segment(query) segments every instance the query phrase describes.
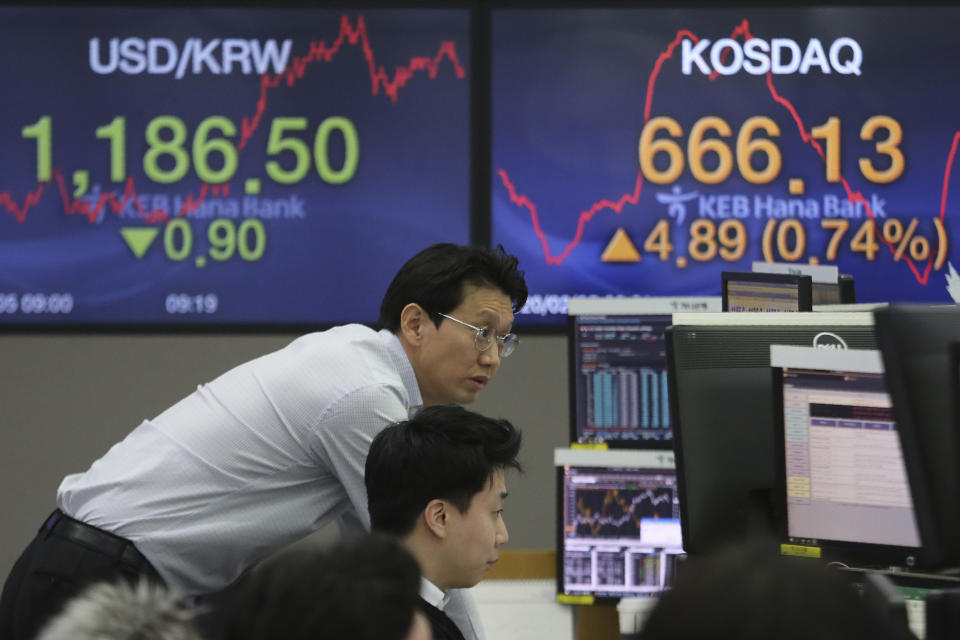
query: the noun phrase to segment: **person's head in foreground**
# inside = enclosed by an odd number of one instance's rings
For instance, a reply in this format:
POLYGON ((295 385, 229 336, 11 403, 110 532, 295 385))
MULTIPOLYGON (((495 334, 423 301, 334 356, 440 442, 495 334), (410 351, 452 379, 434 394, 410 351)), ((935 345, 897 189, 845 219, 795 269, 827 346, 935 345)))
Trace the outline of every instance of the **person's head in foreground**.
POLYGON ((758 548, 744 546, 731 548, 715 554, 688 558, 679 568, 674 586, 663 594, 643 626, 639 637, 643 640, 701 640, 705 638, 735 638, 739 640, 844 640, 848 639, 907 640, 913 638, 903 621, 895 620, 876 599, 860 595, 849 577, 815 559, 782 557, 770 553, 768 547, 758 548))
POLYGON ((91 585, 69 600, 62 611, 48 622, 37 636, 37 640, 203 640, 195 623, 196 612, 180 604, 176 596, 161 585, 143 579, 134 585, 124 580, 114 582, 102 582, 91 585))
POLYGON ((524 305, 528 292, 517 258, 505 253, 502 247, 495 249, 444 243, 427 247, 405 263, 395 276, 382 300, 379 321, 380 326, 396 334, 404 348, 415 372, 425 406, 454 402, 462 404, 472 402, 496 374, 502 360, 511 354, 520 341, 512 331, 515 313, 524 305))
POLYGON ((342 541, 328 547, 300 547, 283 553, 258 567, 217 602, 210 627, 211 640, 328 640, 431 640, 429 623, 417 609, 420 575, 415 559, 391 536, 373 534, 354 540, 342 541))
POLYGON ((517 457, 521 443, 521 434, 509 421, 489 418, 455 405, 441 405, 424 409, 409 420, 391 425, 378 434, 372 443, 366 463, 365 477, 372 528, 398 537, 417 559, 424 577, 441 590, 473 587, 498 559, 498 548, 509 539, 503 516, 503 504, 506 497, 505 469, 521 469, 517 457))

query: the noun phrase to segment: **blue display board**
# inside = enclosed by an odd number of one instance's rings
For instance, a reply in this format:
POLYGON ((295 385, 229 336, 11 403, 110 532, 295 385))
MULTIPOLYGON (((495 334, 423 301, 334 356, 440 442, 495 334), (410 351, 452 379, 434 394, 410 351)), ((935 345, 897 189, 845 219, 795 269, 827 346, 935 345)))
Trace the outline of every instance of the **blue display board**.
POLYGON ((0 110, 0 324, 326 324, 376 321, 380 300, 396 269, 418 250, 434 242, 470 242, 470 15, 468 10, 374 10, 346 13, 303 9, 3 7, 0 80, 5 94, 0 110))
POLYGON ((960 14, 955 8, 845 8, 733 9, 499 10, 492 15, 492 240, 520 256, 532 292, 519 323, 562 323, 569 295, 719 295, 722 270, 749 270, 753 260, 833 265, 854 276, 858 301, 951 301, 947 283, 957 278, 950 261, 960 203, 954 165, 960 126, 958 111, 960 45, 954 33, 960 14))

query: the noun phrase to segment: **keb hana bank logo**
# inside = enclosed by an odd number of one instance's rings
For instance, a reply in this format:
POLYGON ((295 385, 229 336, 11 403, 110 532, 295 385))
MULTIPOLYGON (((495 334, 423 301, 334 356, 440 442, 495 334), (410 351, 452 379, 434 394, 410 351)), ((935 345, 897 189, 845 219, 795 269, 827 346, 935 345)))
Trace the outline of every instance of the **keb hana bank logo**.
POLYGON ((681 43, 681 70, 684 75, 690 75, 697 71, 704 75, 718 74, 728 76, 743 72, 754 75, 763 75, 769 72, 776 75, 806 74, 817 71, 825 74, 860 75, 863 56, 862 46, 854 39, 849 37, 839 37, 827 45, 818 38, 810 38, 805 45, 790 38, 777 38, 767 39, 752 37, 742 43, 732 38, 722 38, 717 40, 684 38, 681 43))

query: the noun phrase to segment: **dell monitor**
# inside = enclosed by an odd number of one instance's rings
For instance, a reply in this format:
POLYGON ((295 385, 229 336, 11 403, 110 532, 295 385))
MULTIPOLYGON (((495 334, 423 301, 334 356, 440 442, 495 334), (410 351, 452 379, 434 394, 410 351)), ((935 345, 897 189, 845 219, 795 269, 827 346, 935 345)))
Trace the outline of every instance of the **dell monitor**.
POLYGON ((810 275, 725 271, 721 273, 722 295, 722 310, 740 312, 771 312, 808 311, 812 310, 812 279, 810 275))
POLYGON ((676 311, 720 311, 720 298, 571 298, 568 306, 569 370, 571 410, 570 442, 612 448, 625 447, 672 448, 671 418, 669 409, 664 332, 676 311))
POLYGON ((957 497, 960 493, 960 425, 958 419, 957 365, 954 346, 960 342, 960 306, 891 305, 874 311, 877 339, 886 371, 888 388, 893 402, 893 413, 898 426, 921 537, 930 564, 940 569, 960 568, 960 509, 957 505, 957 497))
POLYGON ((875 348, 872 313, 677 313, 667 331, 668 381, 672 414, 684 550, 689 554, 706 553, 728 543, 750 539, 771 541, 771 552, 775 552, 774 496, 775 480, 773 383, 770 373, 769 345, 786 344, 827 348, 875 348))
POLYGON ((611 602, 623 597, 657 595, 670 584, 678 556, 682 554, 675 472, 672 453, 668 451, 635 450, 557 449, 555 453, 558 481, 557 589, 559 602, 581 604, 611 602))
POLYGON ((778 519, 782 554, 817 557, 855 567, 911 570, 923 565, 923 553, 891 399, 887 391, 880 354, 877 350, 839 350, 777 345, 770 347, 777 422, 775 430, 777 475, 778 519))

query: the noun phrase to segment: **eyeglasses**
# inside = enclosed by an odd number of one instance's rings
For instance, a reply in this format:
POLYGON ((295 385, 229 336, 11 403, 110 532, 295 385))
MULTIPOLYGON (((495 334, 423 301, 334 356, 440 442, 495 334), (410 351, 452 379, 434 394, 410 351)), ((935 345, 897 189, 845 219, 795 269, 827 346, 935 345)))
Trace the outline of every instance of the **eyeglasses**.
POLYGON ((498 343, 498 350, 500 358, 506 358, 515 350, 519 343, 519 337, 512 332, 502 336, 497 336, 492 328, 488 327, 478 327, 470 324, 448 315, 441 313, 436 314, 451 320, 467 327, 475 331, 475 347, 479 352, 483 352, 491 348, 495 342, 498 343))

